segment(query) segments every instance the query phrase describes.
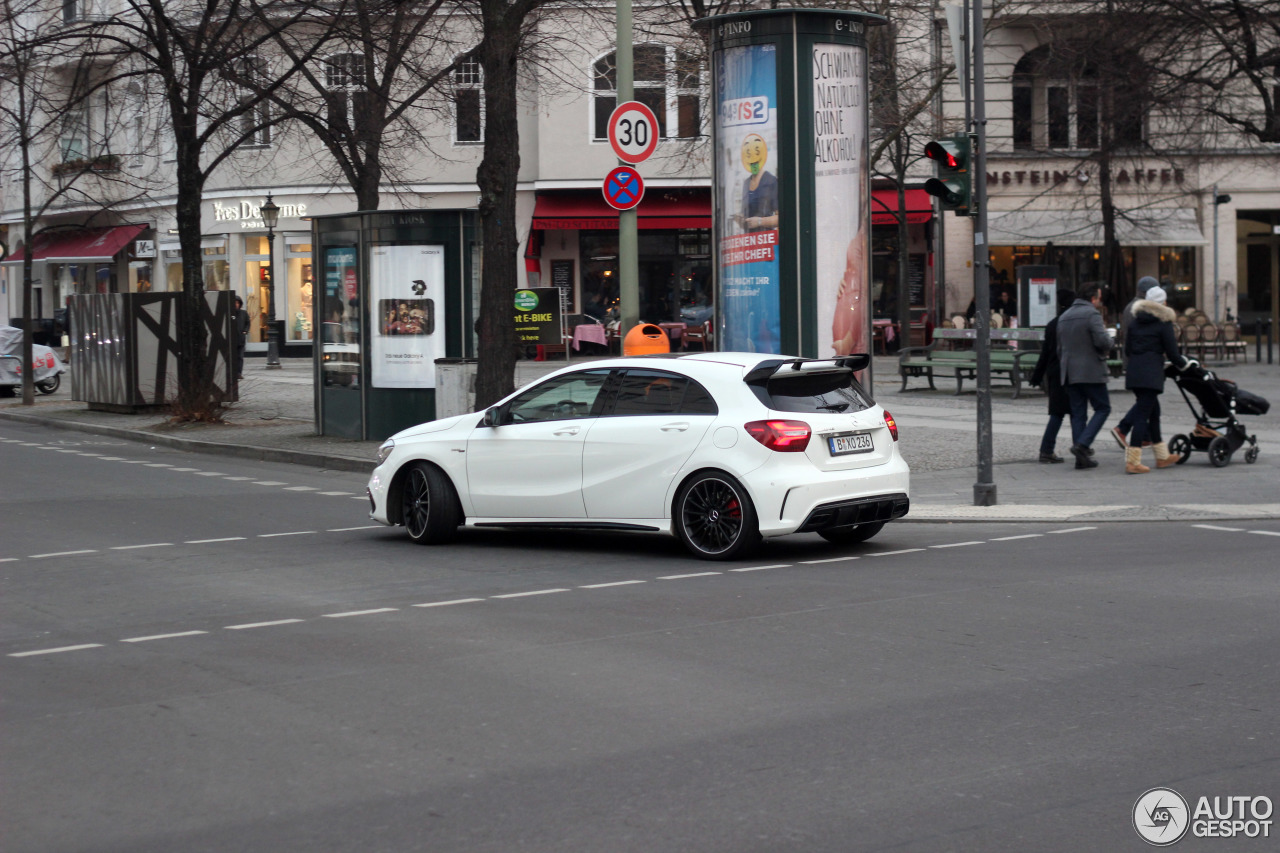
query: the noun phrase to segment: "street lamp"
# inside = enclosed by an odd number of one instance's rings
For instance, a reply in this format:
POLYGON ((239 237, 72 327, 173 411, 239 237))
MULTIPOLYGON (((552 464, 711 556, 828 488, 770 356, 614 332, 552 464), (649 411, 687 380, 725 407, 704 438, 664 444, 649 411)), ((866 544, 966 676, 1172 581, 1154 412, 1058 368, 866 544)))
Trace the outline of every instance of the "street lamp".
POLYGON ((260 212, 267 229, 269 254, 268 265, 268 292, 267 296, 268 314, 268 348, 266 369, 281 369, 279 357, 279 338, 275 312, 274 261, 274 230, 278 222, 280 207, 273 202, 271 193, 269 193, 266 202, 260 207, 260 212))
POLYGON ((1219 255, 1218 234, 1219 206, 1231 201, 1231 196, 1227 194, 1218 194, 1216 183, 1212 188, 1213 196, 1213 221, 1214 229, 1213 248, 1213 293, 1214 297, 1213 304, 1213 318, 1215 323, 1221 322, 1219 303, 1219 284, 1218 277, 1219 273, 1218 260, 1219 255))

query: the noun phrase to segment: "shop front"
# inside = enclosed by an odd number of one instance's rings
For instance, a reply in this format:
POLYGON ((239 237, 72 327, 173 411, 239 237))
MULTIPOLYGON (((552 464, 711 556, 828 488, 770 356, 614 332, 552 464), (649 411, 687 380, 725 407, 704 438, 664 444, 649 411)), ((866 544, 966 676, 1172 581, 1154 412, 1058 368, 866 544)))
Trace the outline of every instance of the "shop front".
POLYGON ((900 267, 902 255, 899 249, 899 217, 905 218, 907 229, 907 289, 913 326, 912 345, 923 345, 928 330, 938 323, 933 257, 933 219, 932 198, 923 189, 907 189, 904 194, 905 210, 900 210, 897 189, 875 189, 872 194, 871 293, 873 308, 874 341, 877 348, 891 348, 899 343, 900 267))

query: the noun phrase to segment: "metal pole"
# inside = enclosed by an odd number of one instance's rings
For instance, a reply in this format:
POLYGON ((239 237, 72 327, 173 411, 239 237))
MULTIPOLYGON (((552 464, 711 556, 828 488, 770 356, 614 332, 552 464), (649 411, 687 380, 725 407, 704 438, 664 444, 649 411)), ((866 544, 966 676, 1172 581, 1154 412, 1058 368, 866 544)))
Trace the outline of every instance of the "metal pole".
MULTIPOLYGON (((625 338, 627 331, 638 323, 640 318, 639 301, 637 208, 619 212, 618 251, 620 310, 619 332, 625 338)), ((634 84, 632 30, 632 0, 617 0, 616 67, 616 88, 618 105, 634 99, 634 84)))
POLYGON ((993 476, 993 450, 990 361, 990 333, 989 264, 987 238, 988 219, 985 168, 985 86, 983 0, 972 0, 973 14, 971 29, 973 106, 974 110, 974 139, 971 180, 973 200, 975 205, 973 258, 976 313, 975 346, 977 354, 977 480, 974 486, 974 506, 997 505, 997 491, 993 476))
MULTIPOLYGON (((268 348, 266 368, 271 369, 278 369, 282 368, 279 355, 279 337, 276 323, 275 302, 276 295, 274 257, 274 223, 267 222, 269 255, 268 268, 269 272, 268 309, 268 348)), ((272 200, 269 193, 268 202, 272 200)))
POLYGON ((1215 324, 1220 322, 1219 295, 1219 215, 1218 188, 1216 182, 1212 189, 1213 217, 1213 316, 1215 324))

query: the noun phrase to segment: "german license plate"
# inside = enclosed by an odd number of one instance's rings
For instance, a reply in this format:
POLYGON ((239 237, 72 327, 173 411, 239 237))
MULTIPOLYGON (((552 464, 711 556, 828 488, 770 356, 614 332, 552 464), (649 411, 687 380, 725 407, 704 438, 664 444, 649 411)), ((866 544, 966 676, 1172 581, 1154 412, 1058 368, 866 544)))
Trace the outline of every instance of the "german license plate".
POLYGON ((871 433, 861 432, 862 433, 839 434, 828 437, 828 442, 831 455, 835 456, 869 452, 874 449, 871 433))

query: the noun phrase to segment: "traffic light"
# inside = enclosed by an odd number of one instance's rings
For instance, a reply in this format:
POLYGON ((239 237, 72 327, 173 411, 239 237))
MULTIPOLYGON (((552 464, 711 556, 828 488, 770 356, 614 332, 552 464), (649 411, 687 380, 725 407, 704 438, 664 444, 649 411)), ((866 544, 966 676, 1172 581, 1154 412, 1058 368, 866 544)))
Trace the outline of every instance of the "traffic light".
POLYGON ((924 150, 925 156, 935 162, 938 176, 925 181, 925 191, 941 200, 942 209, 955 211, 960 216, 971 215, 972 179, 971 167, 972 155, 972 143, 968 134, 955 134, 943 140, 937 140, 927 143, 924 150))

